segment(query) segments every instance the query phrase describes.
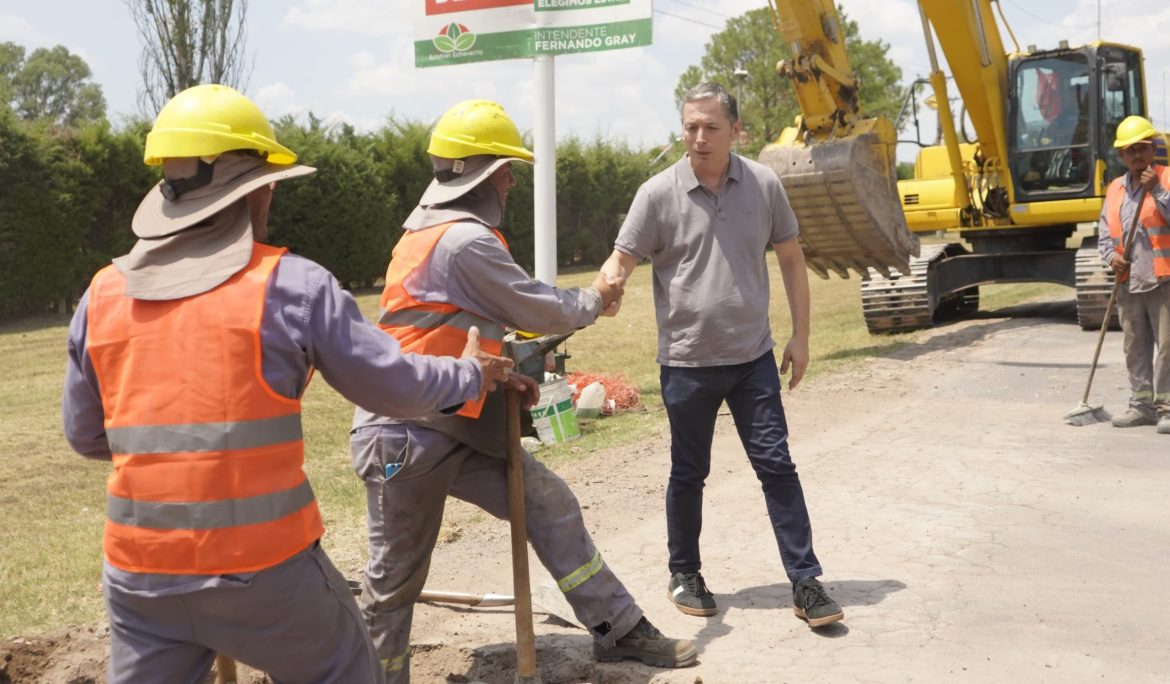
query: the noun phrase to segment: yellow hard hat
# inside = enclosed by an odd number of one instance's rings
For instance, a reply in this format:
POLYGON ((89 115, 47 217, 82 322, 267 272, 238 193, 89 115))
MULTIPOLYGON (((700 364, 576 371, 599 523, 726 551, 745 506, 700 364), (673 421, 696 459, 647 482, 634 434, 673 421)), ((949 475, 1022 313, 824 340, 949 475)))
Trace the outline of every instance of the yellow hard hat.
POLYGON ((525 147, 518 129, 499 103, 487 100, 467 100, 454 105, 439 119, 432 134, 427 152, 432 155, 449 159, 460 159, 477 155, 492 155, 504 157, 514 157, 530 162, 534 159, 533 153, 525 147))
POLYGON ((1128 117, 1121 121, 1116 130, 1115 148, 1124 148, 1134 144, 1157 136, 1158 132, 1150 121, 1143 117, 1134 115, 1128 117))
POLYGON ((193 86, 177 94, 163 107, 146 139, 144 160, 147 165, 160 165, 165 158, 212 156, 234 150, 255 150, 267 154, 267 162, 283 165, 295 163, 297 155, 277 142, 270 123, 258 107, 244 95, 230 87, 214 84, 193 86))

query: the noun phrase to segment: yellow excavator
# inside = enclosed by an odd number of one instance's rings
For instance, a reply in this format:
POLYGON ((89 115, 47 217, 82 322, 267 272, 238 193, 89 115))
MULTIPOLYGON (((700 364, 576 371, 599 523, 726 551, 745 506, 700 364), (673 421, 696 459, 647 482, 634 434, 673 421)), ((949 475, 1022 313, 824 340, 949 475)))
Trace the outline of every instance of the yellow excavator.
MULTIPOLYGON (((792 83, 802 115, 759 155, 780 176, 801 226, 801 240, 810 268, 822 277, 856 271, 860 276, 863 315, 872 333, 929 327, 939 314, 977 311, 979 286, 994 283, 1049 282, 1075 287, 1078 322, 1087 329, 1101 326, 1113 277, 1096 256, 1096 237, 1085 237, 1078 248, 1066 246, 1080 223, 1097 221, 1108 182, 1125 171, 1112 146, 1117 126, 1128 115, 1148 116, 1141 53, 1137 48, 1106 42, 1041 50, 1031 46, 1006 53, 992 7, 1016 44, 997 0, 919 0, 918 6, 931 66, 929 80, 941 130, 941 142, 920 148, 912 179, 897 181, 895 167, 896 130, 889 118, 863 116, 858 83, 846 53, 844 32, 833 0, 769 0, 776 29, 793 55, 777 64, 777 73, 792 83), (943 52, 965 113, 961 140, 951 108, 947 81, 936 51, 936 42, 943 52), (962 242, 920 244, 919 234, 958 236, 962 242)), ((1157 153, 1165 162, 1165 141, 1157 153)))

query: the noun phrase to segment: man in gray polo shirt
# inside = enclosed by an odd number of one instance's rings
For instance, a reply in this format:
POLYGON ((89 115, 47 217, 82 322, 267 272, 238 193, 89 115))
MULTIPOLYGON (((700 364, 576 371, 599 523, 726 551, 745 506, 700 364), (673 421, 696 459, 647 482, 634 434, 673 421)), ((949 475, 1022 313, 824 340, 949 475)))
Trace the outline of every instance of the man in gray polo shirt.
POLYGON ((811 525, 798 475, 787 448, 788 427, 780 398, 779 375, 791 371, 790 390, 799 384, 807 367, 810 313, 808 280, 796 220, 778 178, 769 168, 731 153, 731 145, 741 131, 736 100, 720 84, 702 83, 685 94, 682 118, 687 156, 641 185, 603 271, 622 283, 640 259, 652 260, 662 394, 671 427, 671 469, 666 496, 671 601, 685 614, 707 616, 716 613, 715 601, 700 572, 699 538, 702 524, 702 491, 710 468, 712 436, 719 407, 726 400, 749 459, 760 482, 784 567, 793 587, 794 611, 814 628, 840 620, 844 613, 816 578, 823 573, 812 547, 811 525), (772 243, 785 286, 793 327, 778 374, 768 316, 769 296, 766 249, 772 243))

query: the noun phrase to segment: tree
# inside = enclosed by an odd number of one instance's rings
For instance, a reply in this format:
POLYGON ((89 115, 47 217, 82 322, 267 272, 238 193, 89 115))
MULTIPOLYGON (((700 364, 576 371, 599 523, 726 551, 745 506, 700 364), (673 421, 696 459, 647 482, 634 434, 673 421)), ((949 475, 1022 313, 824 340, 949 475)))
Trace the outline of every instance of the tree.
POLYGON ((370 134, 358 134, 350 125, 326 126, 310 113, 307 126, 300 125, 291 117, 282 118, 275 127, 276 138, 297 153, 299 161, 319 169, 313 177, 281 184, 272 205, 270 231, 272 242, 316 261, 329 270, 346 288, 367 287, 383 275, 404 216, 394 186, 387 182, 385 168, 377 163, 371 149, 374 143, 370 134))
POLYGON ((244 90, 250 66, 246 53, 246 22, 247 0, 125 0, 138 29, 144 45, 139 67, 142 80, 139 102, 140 107, 147 116, 157 113, 170 98, 186 88, 204 83, 217 83, 244 90))
POLYGON ((105 118, 105 101, 99 85, 88 81, 92 75, 90 68, 82 58, 69 52, 67 48, 59 46, 50 49, 40 48, 34 51, 25 60, 23 47, 10 42, 0 44, 0 97, 10 104, 19 117, 28 121, 43 121, 59 126, 75 127, 105 118))
POLYGON ((18 71, 24 59, 25 51, 23 47, 11 42, 0 42, 0 101, 7 105, 11 98, 10 92, 12 78, 18 71))
MULTIPOLYGON (((800 112, 790 85, 775 73, 775 64, 792 56, 776 31, 770 8, 760 8, 728 20, 726 28, 712 38, 698 66, 692 65, 680 76, 675 92, 676 102, 681 106, 685 91, 703 81, 718 81, 736 95, 738 86, 732 73, 740 67, 749 73, 742 85, 739 107, 749 142, 742 151, 749 156, 755 156, 762 147, 775 139, 783 128, 793 125, 793 120, 800 112)), ((901 69, 886 58, 889 45, 881 41, 863 41, 857 23, 851 20, 838 8, 845 35, 845 43, 855 74, 861 83, 862 108, 866 116, 896 116, 902 98, 901 69)))

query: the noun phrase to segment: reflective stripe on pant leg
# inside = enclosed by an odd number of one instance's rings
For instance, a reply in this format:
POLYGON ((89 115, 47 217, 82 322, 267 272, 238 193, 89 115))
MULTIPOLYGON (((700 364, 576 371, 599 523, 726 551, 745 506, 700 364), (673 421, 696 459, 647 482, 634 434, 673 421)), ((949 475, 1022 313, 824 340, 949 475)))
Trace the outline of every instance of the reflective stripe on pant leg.
POLYGON ((401 681, 408 681, 409 677, 409 661, 410 651, 409 646, 400 654, 391 658, 382 658, 381 661, 384 671, 387 677, 387 683, 396 682, 400 674, 404 674, 407 676, 401 681))
POLYGON ((596 552, 591 560, 567 575, 557 580, 558 586, 563 593, 568 593, 598 573, 604 566, 600 552, 596 552))
MULTIPOLYGON (((560 580, 572 578, 580 582, 569 581, 573 586, 567 590, 557 581, 578 620, 604 645, 611 646, 616 637, 624 635, 639 621, 642 613, 625 587, 601 558, 585 526, 579 503, 565 482, 526 451, 524 458, 525 506, 528 539, 541 563, 553 578, 560 580)), ((478 453, 465 458, 451 491, 452 495, 479 507, 497 518, 507 520, 506 463, 501 459, 478 453)))

